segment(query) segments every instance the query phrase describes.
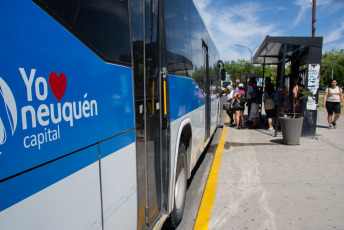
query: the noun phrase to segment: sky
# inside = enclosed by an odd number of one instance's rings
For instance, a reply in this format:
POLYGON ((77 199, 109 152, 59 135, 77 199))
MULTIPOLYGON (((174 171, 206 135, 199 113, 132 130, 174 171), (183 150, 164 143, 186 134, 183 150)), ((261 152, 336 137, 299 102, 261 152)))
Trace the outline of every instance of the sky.
MULTIPOLYGON (((289 36, 312 37, 312 0, 194 0, 215 42, 220 53, 220 56, 223 61, 228 61, 241 59, 250 60, 252 50, 252 57, 267 35, 274 36, 289 36)), ((316 27, 315 36, 323 37, 323 54, 327 51, 344 49, 344 0, 316 0, 316 27)))

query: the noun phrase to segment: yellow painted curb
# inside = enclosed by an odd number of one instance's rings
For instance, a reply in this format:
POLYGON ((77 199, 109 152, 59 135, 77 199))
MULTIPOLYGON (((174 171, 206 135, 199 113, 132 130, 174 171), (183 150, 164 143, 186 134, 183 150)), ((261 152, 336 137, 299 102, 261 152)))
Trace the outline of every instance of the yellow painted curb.
MULTIPOLYGON (((218 176, 222 159, 222 155, 224 150, 224 145, 226 138, 228 127, 224 126, 217 149, 215 155, 210 172, 205 189, 202 200, 199 210, 197 218, 195 223, 194 230, 207 230, 209 226, 209 222, 211 213, 215 198, 217 185, 218 176)), ((225 122, 228 123, 229 121, 228 115, 225 122)))

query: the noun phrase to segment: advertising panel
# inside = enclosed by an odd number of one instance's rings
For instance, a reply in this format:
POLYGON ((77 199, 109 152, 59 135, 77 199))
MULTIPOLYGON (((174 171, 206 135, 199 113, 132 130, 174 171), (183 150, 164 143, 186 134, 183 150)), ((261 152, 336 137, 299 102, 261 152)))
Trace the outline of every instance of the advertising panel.
POLYGON ((315 95, 317 94, 319 88, 320 76, 320 64, 310 64, 308 68, 308 88, 312 93, 313 95, 312 97, 308 97, 307 105, 307 109, 310 110, 317 110, 317 104, 316 99, 314 96, 315 95))

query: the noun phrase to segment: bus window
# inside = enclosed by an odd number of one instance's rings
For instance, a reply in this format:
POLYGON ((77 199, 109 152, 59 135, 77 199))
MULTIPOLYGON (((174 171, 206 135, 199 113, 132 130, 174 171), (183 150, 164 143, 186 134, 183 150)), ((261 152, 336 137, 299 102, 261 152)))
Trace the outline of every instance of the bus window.
POLYGON ((189 16, 189 5, 188 1, 180 0, 175 1, 166 1, 164 4, 165 10, 165 14, 168 15, 165 19, 166 33, 166 41, 168 68, 168 72, 175 75, 188 77, 192 77, 193 64, 191 58, 192 58, 191 45, 190 35, 189 16))
POLYGON ((34 0, 39 5, 74 34, 95 52, 104 59, 111 62, 131 63, 130 48, 130 38, 128 12, 128 5, 127 1, 99 0, 95 1, 89 0, 69 1, 71 0, 34 0))

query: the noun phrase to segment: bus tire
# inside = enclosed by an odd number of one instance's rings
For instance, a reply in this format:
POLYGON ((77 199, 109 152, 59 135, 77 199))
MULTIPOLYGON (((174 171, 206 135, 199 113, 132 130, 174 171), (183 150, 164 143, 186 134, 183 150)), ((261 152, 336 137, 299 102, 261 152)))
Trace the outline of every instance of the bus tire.
POLYGON ((185 205, 186 193, 187 188, 187 184, 186 151, 185 146, 182 142, 179 147, 178 154, 178 158, 176 170, 175 184, 174 201, 174 207, 167 222, 167 226, 174 229, 178 226, 182 219, 183 214, 185 205))

